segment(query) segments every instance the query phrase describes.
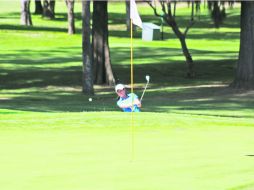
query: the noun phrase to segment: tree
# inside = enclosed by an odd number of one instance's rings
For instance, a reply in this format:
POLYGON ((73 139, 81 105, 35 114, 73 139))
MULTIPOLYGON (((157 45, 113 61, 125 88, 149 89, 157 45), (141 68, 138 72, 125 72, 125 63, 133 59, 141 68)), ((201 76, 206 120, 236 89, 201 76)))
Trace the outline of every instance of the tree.
MULTIPOLYGON (((254 58, 253 54, 254 50, 254 13, 254 1, 241 1, 241 7, 240 30, 241 28, 240 37, 240 46, 238 59, 236 72, 235 77, 233 81, 230 85, 230 87, 241 89, 254 89, 254 58)), ((212 17, 215 23, 215 27, 219 27, 223 20, 226 16, 225 5, 224 7, 225 1, 216 2, 218 1, 208 2, 209 9, 212 10, 212 17)), ((228 1, 230 9, 231 7, 232 9, 234 1, 228 1)))
POLYGON ((126 6, 126 24, 127 30, 130 30, 130 1, 126 0, 125 2, 126 6))
POLYGON ((159 17, 163 18, 163 19, 171 28, 179 40, 181 44, 183 54, 185 58, 187 66, 187 77, 191 78, 195 76, 194 69, 194 63, 191 55, 187 46, 186 41, 187 34, 189 30, 194 24, 194 3, 198 4, 201 2, 197 1, 191 1, 192 6, 190 18, 189 23, 186 28, 184 32, 181 31, 176 21, 176 16, 175 12, 176 8, 176 2, 174 2, 173 7, 173 14, 172 11, 171 0, 159 0, 159 1, 163 14, 159 14, 157 8, 155 4, 153 4, 153 1, 147 0, 146 1, 154 11, 154 14, 159 17))
POLYGON ((41 15, 43 12, 43 8, 41 2, 41 0, 35 0, 35 10, 34 14, 36 14, 41 15))
POLYGON ((107 1, 94 1, 93 6, 93 20, 92 41, 93 61, 94 83, 97 84, 104 84, 113 85, 115 84, 115 80, 112 69, 111 65, 109 48, 108 37, 108 18, 107 5, 107 1))
POLYGON ((248 89, 254 89, 254 54, 253 56, 254 48, 254 2, 252 1, 242 1, 241 4, 241 23, 240 44, 240 48, 238 61, 235 79, 231 85, 231 87, 237 88, 248 89))
POLYGON ((21 25, 31 26, 32 24, 32 22, 30 10, 30 0, 21 0, 21 25))
POLYGON ((211 16, 216 28, 219 28, 222 23, 226 17, 226 15, 225 2, 223 1, 224 2, 214 1, 208 1, 208 7, 211 12, 211 16))
POLYGON ((88 94, 92 95, 94 94, 93 83, 92 61, 91 56, 91 48, 90 37, 91 33, 90 24, 90 1, 84 0, 82 2, 82 48, 83 54, 82 52, 83 62, 83 85, 82 85, 84 94, 88 94))
POLYGON ((55 17, 55 0, 43 0, 43 17, 49 19, 54 19, 55 17))
POLYGON ((75 0, 65 0, 67 6, 68 12, 68 33, 70 34, 74 34, 75 32, 75 23, 74 8, 74 4, 75 0))
MULTIPOLYGON (((129 32, 130 30, 130 0, 126 0, 125 2, 126 6, 126 27, 129 32)), ((134 32, 136 29, 136 25, 132 25, 134 26, 132 27, 134 32)))

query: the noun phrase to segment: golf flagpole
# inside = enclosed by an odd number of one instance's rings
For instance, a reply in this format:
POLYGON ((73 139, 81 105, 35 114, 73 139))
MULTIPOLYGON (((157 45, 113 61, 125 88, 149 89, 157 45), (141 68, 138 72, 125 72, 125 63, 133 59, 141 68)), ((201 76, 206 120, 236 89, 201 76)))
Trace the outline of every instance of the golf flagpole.
MULTIPOLYGON (((131 70, 130 72, 131 76, 131 93, 135 92, 134 91, 133 87, 134 79, 133 74, 134 76, 133 61, 133 28, 132 19, 130 19, 130 37, 131 35, 130 44, 130 60, 131 68, 130 66, 131 70)), ((133 162, 134 158, 135 151, 134 147, 135 149, 134 143, 135 145, 134 140, 134 125, 133 110, 131 113, 131 159, 133 162)), ((134 98, 132 95, 132 102, 134 101, 133 98, 134 98)), ((133 104, 132 106, 132 111, 133 109, 133 104)))
MULTIPOLYGON (((130 70, 131 76, 131 92, 133 95, 134 89, 133 91, 134 75, 133 58, 133 23, 141 28, 142 28, 142 22, 140 16, 139 16, 135 0, 130 0, 130 37, 131 35, 130 43, 130 47, 131 53, 130 51, 130 56, 131 72, 130 70)), ((135 131, 134 124, 133 111, 132 111, 131 115, 131 150, 132 160, 134 159, 135 149, 135 131)), ((132 94, 132 104, 134 101, 134 97, 132 94)), ((134 106, 135 105, 132 105, 132 109, 133 110, 134 106)))

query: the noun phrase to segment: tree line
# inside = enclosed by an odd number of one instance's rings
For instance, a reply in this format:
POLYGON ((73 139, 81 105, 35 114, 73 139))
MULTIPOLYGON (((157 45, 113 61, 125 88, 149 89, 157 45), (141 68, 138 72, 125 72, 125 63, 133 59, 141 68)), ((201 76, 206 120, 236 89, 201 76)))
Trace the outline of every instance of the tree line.
MULTIPOLYGON (((94 94, 93 84, 100 84, 115 85, 115 79, 111 65, 110 54, 108 39, 108 1, 93 1, 93 13, 91 17, 90 5, 90 1, 82 1, 82 31, 83 73, 83 93, 94 94), (90 26, 90 21, 92 18, 92 26, 90 26), (92 41, 90 41, 90 36, 92 36, 92 41)), ((55 6, 56 2, 53 0, 35 0, 35 14, 41 14, 43 18, 50 19, 55 19, 55 6)), ((65 0, 67 8, 68 22, 68 34, 75 34, 75 23, 74 6, 75 0, 65 0)), ((24 25, 31 26, 32 22, 30 8, 30 0, 21 0, 21 24, 24 25)))
MULTIPOLYGON (((82 18, 83 22, 82 29, 83 69, 83 92, 86 93, 93 94, 93 84, 106 84, 111 85, 115 84, 115 78, 112 70, 110 58, 110 52, 108 40, 108 11, 107 9, 108 1, 93 1, 93 11, 91 16, 90 5, 90 1, 82 1, 82 18), (90 43, 90 34, 92 36, 92 40, 90 43), (92 26, 90 26, 90 20, 92 20, 92 26)), ((240 28, 241 27, 239 56, 237 66, 235 77, 230 86, 234 88, 250 89, 254 89, 254 56, 252 55, 254 51, 254 27, 254 2, 250 1, 241 1, 240 28)), ((190 78, 195 77, 195 66, 190 52, 186 43, 187 33, 195 23, 195 18, 194 13, 199 11, 201 0, 187 1, 190 7, 190 17, 189 22, 184 31, 180 30, 176 17, 177 17, 177 3, 183 1, 177 0, 157 0, 158 4, 156 5, 152 0, 142 0, 145 2, 153 9, 154 15, 161 18, 172 30, 177 38, 180 42, 187 67, 186 76, 190 78), (158 14, 159 11, 164 14, 158 14)), ((204 1, 211 12, 211 19, 214 21, 215 27, 219 27, 226 15, 226 8, 225 3, 228 3, 229 7, 233 7, 234 1, 204 1)), ((54 0, 35 0, 35 14, 41 14, 44 18, 53 19, 55 14, 54 12, 55 2, 54 0)), ((65 0, 68 12, 68 34, 75 34, 74 0, 65 0)), ((27 25, 32 25, 31 15, 29 6, 30 4, 30 0, 21 0, 21 23, 27 25)), ((126 2, 126 8, 127 18, 129 18, 129 4, 128 0, 126 2)), ((127 28, 129 28, 129 19, 126 18, 127 28)))

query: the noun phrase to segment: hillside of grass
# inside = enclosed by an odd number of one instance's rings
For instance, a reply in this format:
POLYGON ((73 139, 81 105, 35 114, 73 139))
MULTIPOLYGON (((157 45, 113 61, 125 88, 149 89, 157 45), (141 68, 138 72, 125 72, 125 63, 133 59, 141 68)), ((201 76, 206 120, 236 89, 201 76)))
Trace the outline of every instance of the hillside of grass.
MULTIPOLYGON (((202 6, 200 12, 196 17, 196 23, 189 32, 187 38, 187 43, 195 63, 196 79, 185 79, 186 67, 179 42, 173 34, 169 27, 164 26, 164 34, 165 40, 146 42, 141 40, 141 30, 134 31, 134 73, 135 93, 141 95, 145 82, 145 75, 149 74, 151 78, 151 83, 148 89, 143 102, 143 111, 169 112, 199 114, 235 116, 239 117, 246 116, 250 117, 253 105, 252 97, 253 93, 238 92, 227 87, 233 81, 238 54, 239 44, 239 7, 228 10, 228 15, 223 25, 218 29, 214 28, 208 10, 202 6)), ((75 9, 76 13, 76 25, 78 33, 72 36, 67 35, 67 21, 66 8, 64 2, 57 2, 56 9, 56 19, 50 21, 42 19, 40 15, 32 15, 33 23, 32 28, 19 25, 20 17, 18 1, 12 1, 9 6, 3 0, 0 29, 1 35, 1 72, 0 70, 2 108, 29 111, 49 111, 53 112, 70 111, 117 111, 118 109, 115 104, 116 97, 112 87, 95 86, 96 95, 92 104, 86 100, 90 97, 84 96, 81 92, 82 59, 81 52, 81 3, 76 3, 75 9)), ((130 35, 125 28, 124 3, 109 3, 109 20, 111 60, 116 79, 126 84, 130 84, 130 35)), ((160 20, 154 16, 151 9, 145 4, 139 4, 139 11, 144 22, 151 22, 160 25, 160 20)), ((183 30, 189 18, 190 10, 185 6, 180 6, 177 13, 177 19, 183 30)), ((33 2, 31 8, 33 13, 33 2)))

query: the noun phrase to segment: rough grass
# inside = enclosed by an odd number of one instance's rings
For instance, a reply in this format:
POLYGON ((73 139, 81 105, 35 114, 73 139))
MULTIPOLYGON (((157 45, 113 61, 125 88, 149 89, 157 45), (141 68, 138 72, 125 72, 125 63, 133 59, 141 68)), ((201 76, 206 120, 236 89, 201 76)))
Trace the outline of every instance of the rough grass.
MULTIPOLYGON (((165 41, 144 42, 140 39, 141 31, 137 30, 134 34, 135 92, 140 95, 143 89, 146 74, 151 75, 151 83, 143 100, 143 112, 134 115, 134 128, 131 128, 131 115, 120 112, 116 105, 116 96, 112 87, 102 86, 95 86, 96 93, 92 102, 88 101, 89 96, 81 94, 81 72, 82 68, 81 45, 81 4, 77 3, 75 8, 77 21, 78 34, 71 36, 67 35, 66 23, 66 10, 64 2, 56 2, 56 20, 49 21, 33 15, 34 27, 19 26, 19 1, 1 1, 0 12, 0 33, 1 39, 0 65, 0 148, 1 152, 0 163, 0 178, 1 190, 42 190, 47 189, 76 190, 81 189, 102 190, 152 190, 156 189, 189 190, 240 190, 253 189, 253 123, 253 92, 237 91, 228 87, 234 76, 239 46, 239 8, 230 10, 226 21, 220 29, 214 29, 206 10, 201 9, 200 18, 189 32, 187 42, 195 62, 196 78, 192 80, 185 78, 186 68, 179 43, 169 28, 165 27, 165 41)), ((111 58, 113 68, 119 80, 127 84, 130 80, 129 71, 129 34, 124 27, 124 6, 120 3, 111 3, 109 7, 110 13, 109 18, 111 58)), ((143 21, 160 24, 159 19, 154 17, 151 9, 142 4, 140 8, 143 21)), ((181 28, 188 20, 189 10, 182 5, 178 12, 181 28)))

